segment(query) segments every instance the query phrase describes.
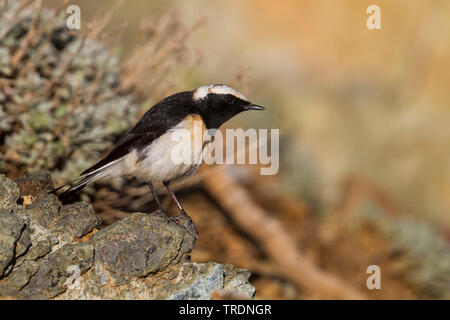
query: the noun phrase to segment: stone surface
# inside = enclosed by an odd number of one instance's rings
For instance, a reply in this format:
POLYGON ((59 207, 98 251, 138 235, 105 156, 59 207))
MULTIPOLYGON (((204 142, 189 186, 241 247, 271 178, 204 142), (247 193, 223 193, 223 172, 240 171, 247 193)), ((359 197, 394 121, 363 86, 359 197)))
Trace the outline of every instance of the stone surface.
POLYGON ((246 277, 236 277, 237 274, 241 274, 242 270, 232 267, 213 262, 205 263, 199 263, 185 262, 169 266, 163 273, 151 274, 144 278, 119 276, 111 272, 101 263, 97 262, 90 270, 80 277, 73 287, 57 297, 57 299, 125 299, 129 300, 142 299, 169 299, 176 300, 211 299, 215 290, 227 290, 244 298, 253 298, 256 289, 248 281, 249 272, 246 277), (237 290, 226 285, 228 283, 233 283, 241 290, 237 290))
POLYGON ((48 191, 53 190, 54 187, 50 173, 46 172, 41 172, 36 174, 30 175, 32 174, 26 174, 25 176, 15 179, 14 181, 19 189, 22 196, 32 196, 37 197, 46 195, 48 191))
POLYGON ((240 269, 235 267, 230 264, 224 264, 224 271, 226 275, 224 282, 224 289, 228 291, 232 292, 243 297, 252 297, 255 293, 255 287, 249 283, 249 279, 252 273, 244 269, 240 269))
POLYGON ((76 244, 67 244, 57 250, 42 260, 39 264, 39 269, 32 277, 26 289, 31 295, 43 296, 51 298, 65 291, 68 285, 67 281, 69 277, 70 266, 75 266, 74 270, 78 270, 80 275, 87 271, 92 266, 94 259, 94 249, 91 244, 83 243, 76 244))
POLYGON ((75 238, 79 238, 88 233, 101 224, 101 219, 96 214, 93 208, 90 204, 78 202, 74 204, 62 207, 58 215, 48 226, 49 230, 62 241, 67 242, 75 238))
POLYGON ((0 175, 0 208, 8 208, 14 205, 20 196, 20 191, 18 187, 12 180, 8 179, 5 175, 1 174, 0 175))
MULTIPOLYGON (((226 284, 238 272, 230 265, 226 268, 222 264, 211 262, 208 263, 200 264, 195 263, 185 264, 180 267, 177 277, 167 282, 167 284, 163 290, 159 291, 156 297, 158 299, 173 299, 177 300, 188 299, 211 299, 212 295, 215 290, 227 289, 226 284)), ((252 297, 254 293, 254 287, 250 285, 249 290, 245 292, 241 292, 242 295, 248 298, 252 297)), ((236 283, 240 286, 248 283, 248 277, 236 279, 236 283)))
POLYGON ((176 223, 165 215, 159 212, 150 214, 136 213, 98 232, 91 238, 91 242, 95 245, 96 259, 104 263, 109 270, 122 275, 142 277, 152 273, 158 272, 166 268, 170 263, 175 262, 175 263, 187 258, 194 245, 195 238, 182 226, 176 223))
POLYGON ((42 191, 51 185, 45 174, 38 174, 34 183, 32 175, 16 180, 22 183, 20 188, 10 179, 0 176, 0 189, 4 194, 0 211, 0 295, 20 299, 211 299, 216 290, 225 290, 246 298, 252 298, 256 289, 248 282, 250 273, 227 264, 190 262, 190 254, 198 235, 195 226, 190 218, 182 215, 171 219, 159 211, 149 214, 135 213, 124 219, 99 231, 95 229, 102 223, 88 203, 79 203, 63 206, 57 198, 42 191), (22 197, 33 195, 31 203, 25 203, 22 197))
POLYGON ((7 267, 9 266, 13 259, 23 254, 27 250, 31 243, 30 236, 24 221, 17 216, 14 209, 0 209, 0 276, 2 276, 8 271, 7 267))
POLYGON ((101 220, 96 214, 91 205, 79 202, 74 204, 68 205, 63 207, 55 195, 46 195, 36 199, 33 203, 18 211, 19 215, 28 221, 31 232, 31 236, 33 243, 37 244, 39 241, 51 239, 60 246, 70 242, 75 238, 79 238, 88 233, 101 224, 101 220))

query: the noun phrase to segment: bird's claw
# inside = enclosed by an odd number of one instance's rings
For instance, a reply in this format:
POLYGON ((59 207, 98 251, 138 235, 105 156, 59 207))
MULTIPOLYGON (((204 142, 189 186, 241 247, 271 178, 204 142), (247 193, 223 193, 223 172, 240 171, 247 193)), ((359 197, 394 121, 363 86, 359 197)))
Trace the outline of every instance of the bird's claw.
POLYGON ((180 211, 180 215, 177 216, 172 219, 177 222, 179 224, 184 226, 188 231, 194 235, 197 240, 198 236, 198 232, 194 223, 190 216, 188 215, 184 209, 181 209, 180 211))

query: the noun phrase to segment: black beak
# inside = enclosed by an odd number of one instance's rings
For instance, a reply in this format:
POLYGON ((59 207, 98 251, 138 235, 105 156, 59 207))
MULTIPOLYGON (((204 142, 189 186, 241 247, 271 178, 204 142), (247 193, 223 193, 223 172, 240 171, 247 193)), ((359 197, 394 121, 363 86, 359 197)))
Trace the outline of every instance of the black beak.
POLYGON ((246 110, 265 110, 265 108, 261 106, 253 104, 248 104, 250 105, 247 105, 243 108, 246 110))

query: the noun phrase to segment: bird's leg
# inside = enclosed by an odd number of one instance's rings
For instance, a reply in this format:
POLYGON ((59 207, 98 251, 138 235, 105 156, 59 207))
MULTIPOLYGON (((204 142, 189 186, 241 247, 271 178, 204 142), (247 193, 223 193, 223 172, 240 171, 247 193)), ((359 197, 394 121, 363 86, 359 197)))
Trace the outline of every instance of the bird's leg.
POLYGON ((168 182, 163 182, 164 185, 174 201, 175 201, 181 214, 183 215, 187 215, 187 214, 183 208, 181 204, 176 197, 170 186, 168 182))
POLYGON ((153 197, 157 204, 160 210, 165 213, 165 211, 159 199, 156 191, 152 183, 150 182, 147 183, 147 184, 152 193, 153 197))
POLYGON ((163 183, 167 189, 172 198, 176 203, 181 213, 180 215, 173 218, 173 220, 182 225, 193 235, 195 240, 198 238, 198 232, 194 223, 190 217, 185 211, 176 197, 174 193, 170 187, 168 182, 163 182, 163 183))

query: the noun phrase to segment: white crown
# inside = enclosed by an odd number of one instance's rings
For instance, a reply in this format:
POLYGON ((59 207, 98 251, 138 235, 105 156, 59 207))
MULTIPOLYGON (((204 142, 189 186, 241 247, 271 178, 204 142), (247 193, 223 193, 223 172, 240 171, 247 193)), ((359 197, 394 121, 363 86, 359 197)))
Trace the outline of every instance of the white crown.
POLYGON ((194 91, 193 95, 193 99, 197 101, 197 100, 201 100, 207 97, 208 94, 230 94, 236 97, 245 101, 247 101, 246 97, 234 89, 228 86, 219 84, 217 85, 209 85, 200 87, 194 91))

